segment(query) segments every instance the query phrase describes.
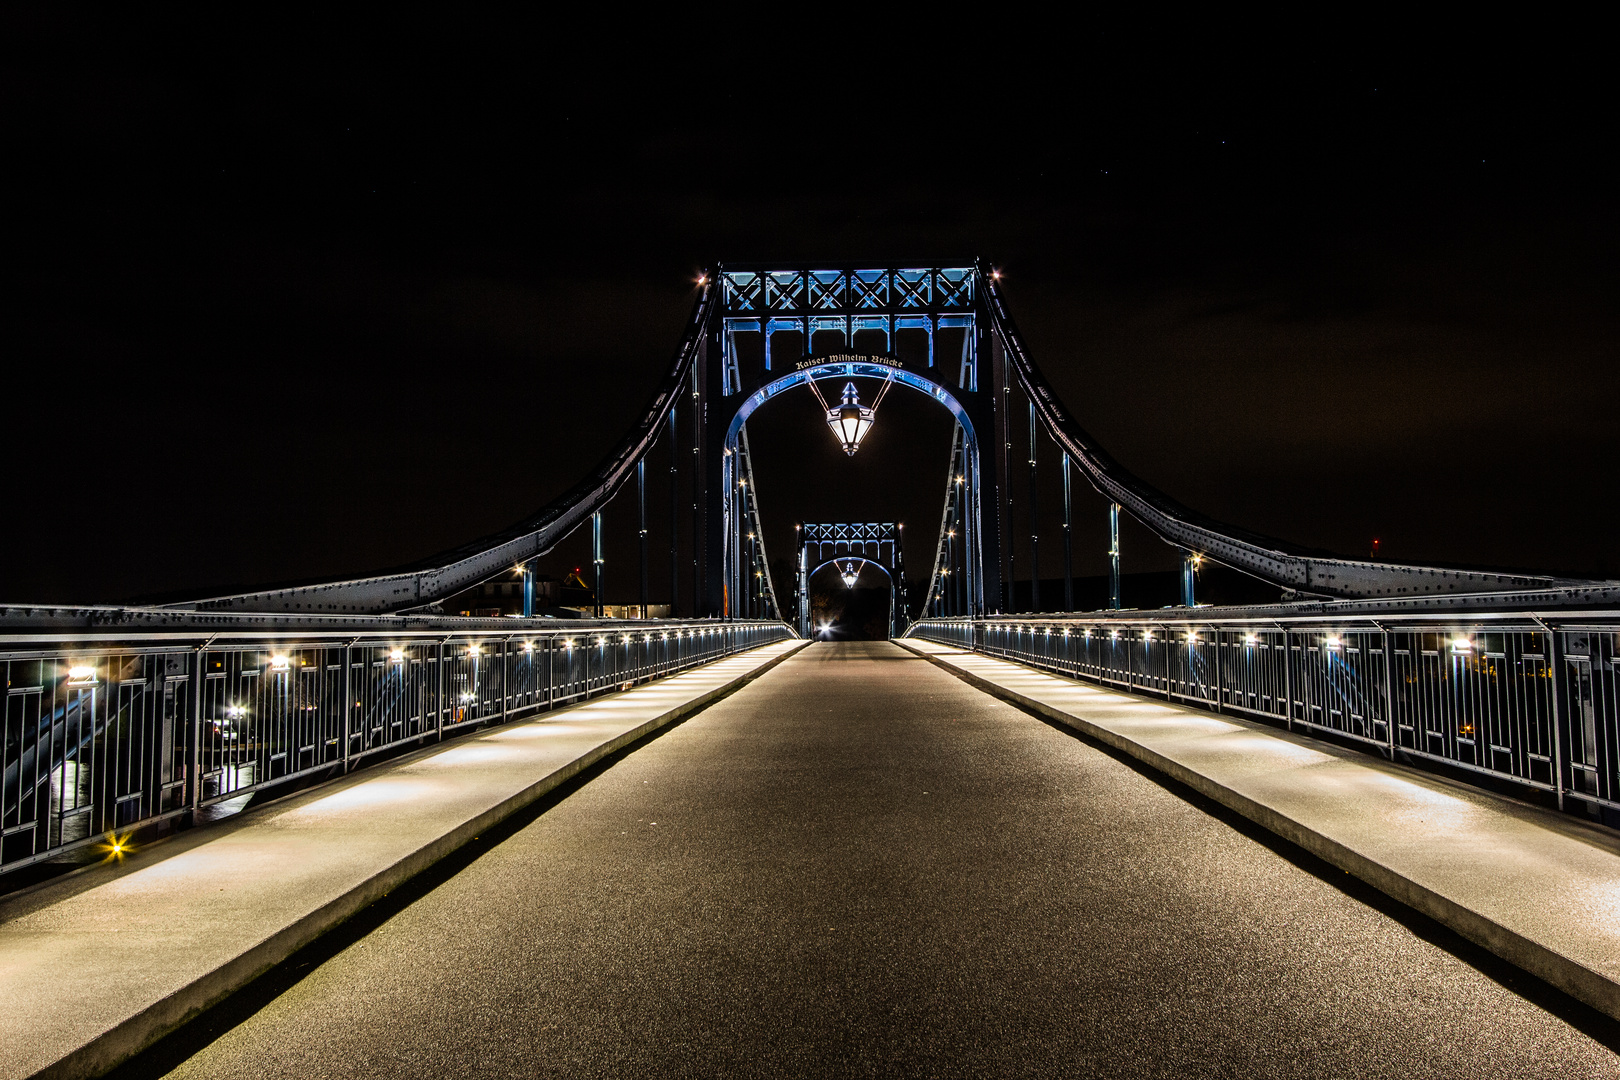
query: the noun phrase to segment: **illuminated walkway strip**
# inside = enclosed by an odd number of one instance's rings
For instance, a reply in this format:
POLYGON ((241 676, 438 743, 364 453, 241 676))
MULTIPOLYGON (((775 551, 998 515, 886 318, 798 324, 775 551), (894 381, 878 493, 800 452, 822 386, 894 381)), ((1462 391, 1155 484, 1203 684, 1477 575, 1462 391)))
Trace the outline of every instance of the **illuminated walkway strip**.
POLYGON ((1366 882, 1610 1016, 1620 1018, 1620 836, 1569 817, 1392 763, 1253 723, 1131 696, 930 642, 907 638, 902 644, 987 691, 1125 752, 1366 882))
POLYGON ((807 643, 795 640, 773 644, 621 693, 456 740, 242 814, 236 822, 185 833, 118 867, 99 867, 0 902, 0 1078, 27 1077, 49 1067, 53 1076, 90 1076, 124 1060, 478 835, 596 762, 736 688, 807 643))

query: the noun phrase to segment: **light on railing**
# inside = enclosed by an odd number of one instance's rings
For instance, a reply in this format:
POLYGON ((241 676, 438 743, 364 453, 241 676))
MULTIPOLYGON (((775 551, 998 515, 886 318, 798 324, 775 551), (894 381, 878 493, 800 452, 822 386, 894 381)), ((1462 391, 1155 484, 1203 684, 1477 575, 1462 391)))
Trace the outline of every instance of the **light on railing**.
POLYGON ((1470 639, 1466 637, 1458 637, 1452 640, 1451 645, 1454 652, 1468 652, 1472 650, 1472 643, 1470 639))
POLYGON ((1118 630, 1113 630, 1110 634, 1111 640, 1117 641, 1120 635, 1118 630))
POLYGON ((70 684, 81 685, 88 685, 96 682, 96 668, 88 665, 74 665, 69 668, 68 675, 70 684))
POLYGON ((1153 634, 1151 630, 1148 630, 1143 632, 1143 640, 1150 643, 1153 639, 1153 634))
POLYGON ((233 704, 226 707, 225 711, 225 715, 228 719, 237 720, 245 718, 248 710, 245 706, 233 704))
POLYGON ((570 639, 564 639, 562 643, 565 650, 571 650, 574 646, 574 642, 570 639))
POLYGON ((522 647, 524 652, 533 652, 535 647, 533 641, 524 641, 522 647))
POLYGON ((467 655, 474 657, 480 655, 480 646, 476 644, 468 645, 467 655))
POLYGON ((395 663, 399 663, 403 662, 405 658, 405 654, 402 649, 394 648, 389 653, 389 660, 395 663))
POLYGON ((290 663, 289 658, 283 655, 273 655, 270 659, 270 665, 273 671, 284 671, 288 670, 290 663))
POLYGON ((1336 650, 1340 648, 1342 643, 1340 638, 1336 636, 1329 636, 1324 639, 1324 647, 1330 650, 1336 650))
POLYGON ((1259 640, 1258 636, 1252 633, 1246 635, 1244 641, 1247 646, 1253 646, 1258 644, 1259 640))
POLYGON ((598 646, 605 646, 607 643, 607 637, 598 637, 597 642, 598 646))
POLYGON ((1193 631, 1188 631, 1185 636, 1187 644, 1193 644, 1197 643, 1198 639, 1197 633, 1193 631))

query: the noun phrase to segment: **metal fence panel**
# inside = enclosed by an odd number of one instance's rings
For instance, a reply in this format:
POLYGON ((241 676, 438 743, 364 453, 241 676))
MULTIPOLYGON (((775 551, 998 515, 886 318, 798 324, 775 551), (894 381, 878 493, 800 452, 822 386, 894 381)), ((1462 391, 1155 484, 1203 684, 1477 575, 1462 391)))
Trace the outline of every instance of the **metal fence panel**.
POLYGON ((4 725, 0 732, 5 778, 0 793, 0 874, 172 817, 229 811, 272 784, 355 769, 370 756, 539 712, 666 675, 793 635, 780 622, 700 622, 501 633, 264 634, 260 640, 209 639, 141 644, 84 645, 40 635, 11 635, 0 661, 6 680, 4 725))
POLYGON ((1220 612, 1185 609, 1172 619, 1137 613, 919 620, 910 634, 1126 691, 1159 696, 1176 703, 1244 715, 1302 732, 1328 734, 1391 757, 1438 762, 1476 775, 1555 794, 1560 806, 1571 800, 1595 817, 1620 805, 1620 613, 1509 612, 1442 619, 1300 618, 1222 622, 1220 612))

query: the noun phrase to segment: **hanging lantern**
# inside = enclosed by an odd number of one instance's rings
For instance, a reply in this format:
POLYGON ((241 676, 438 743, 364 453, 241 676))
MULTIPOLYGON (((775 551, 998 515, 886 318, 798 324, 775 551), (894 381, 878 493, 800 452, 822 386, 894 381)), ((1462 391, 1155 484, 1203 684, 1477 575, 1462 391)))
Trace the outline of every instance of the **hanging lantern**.
POLYGON ((853 456, 863 439, 874 423, 876 411, 893 381, 893 368, 872 405, 868 407, 861 404, 854 382, 847 382, 843 390, 841 404, 836 407, 830 407, 817 388, 813 377, 806 381, 825 411, 827 424, 848 456, 853 456))
POLYGON ((847 561, 841 573, 841 577, 846 588, 852 589, 858 578, 858 572, 852 562, 847 561))
POLYGON ((840 442, 847 455, 854 455, 861 441, 873 424, 875 416, 875 410, 861 405, 853 381, 845 385, 840 406, 828 410, 827 422, 840 442))

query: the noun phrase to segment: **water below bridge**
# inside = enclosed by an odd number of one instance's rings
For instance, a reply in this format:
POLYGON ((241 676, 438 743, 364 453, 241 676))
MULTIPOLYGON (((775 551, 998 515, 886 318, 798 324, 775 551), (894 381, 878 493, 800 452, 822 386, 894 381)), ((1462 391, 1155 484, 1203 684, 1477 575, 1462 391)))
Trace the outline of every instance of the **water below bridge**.
POLYGON ((1368 897, 1336 872, 1274 847, 1093 746, 986 695, 888 642, 819 643, 627 756, 307 973, 178 1066, 175 1075, 203 1077, 471 1076, 1482 1076, 1613 1075, 1615 1055, 1513 988, 1513 979, 1368 897))

